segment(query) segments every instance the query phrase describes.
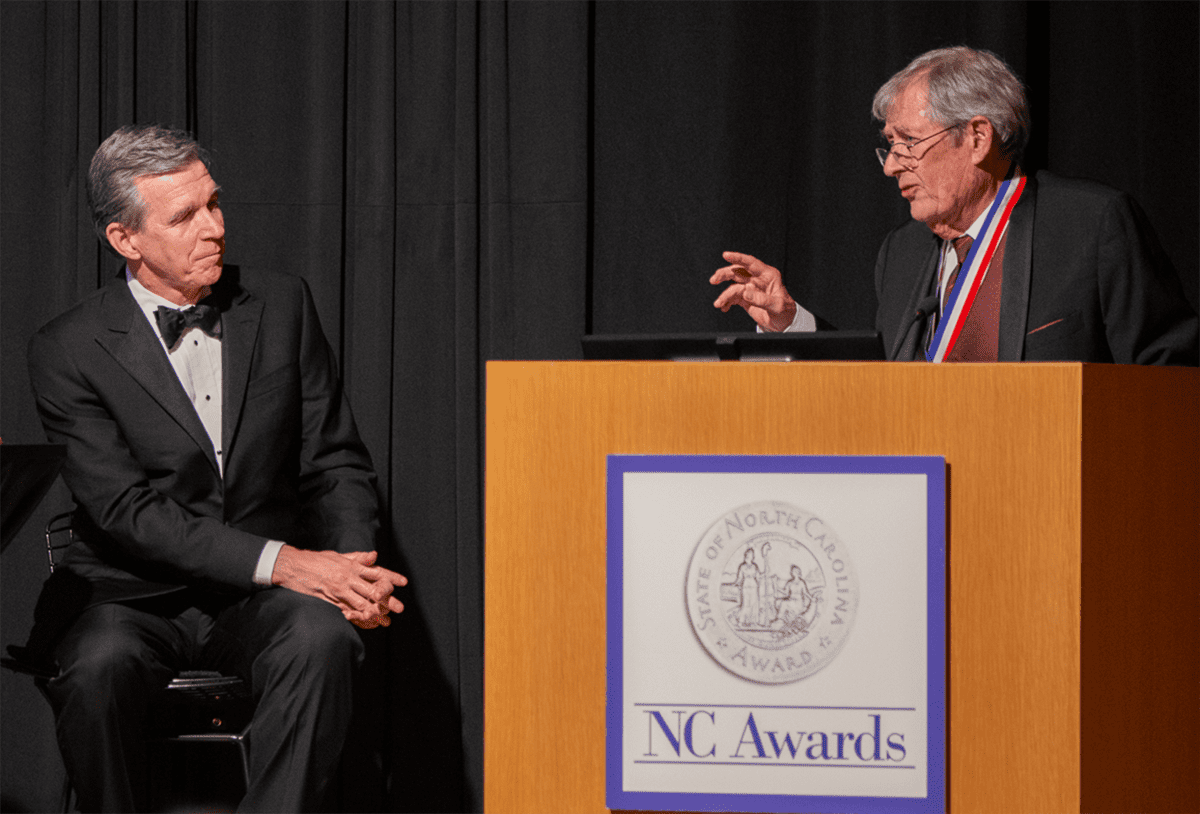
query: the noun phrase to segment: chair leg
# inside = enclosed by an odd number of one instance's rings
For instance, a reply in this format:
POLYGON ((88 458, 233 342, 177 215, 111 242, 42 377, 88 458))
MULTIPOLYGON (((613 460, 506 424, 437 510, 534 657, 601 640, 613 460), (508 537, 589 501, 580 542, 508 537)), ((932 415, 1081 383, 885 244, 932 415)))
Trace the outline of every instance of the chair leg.
POLYGON ((238 738, 237 743, 243 772, 244 788, 249 789, 250 775, 249 759, 247 746, 245 740, 244 732, 243 736, 238 738))
POLYGON ((72 811, 74 807, 70 804, 74 801, 74 790, 69 775, 64 773, 59 810, 65 814, 72 811))

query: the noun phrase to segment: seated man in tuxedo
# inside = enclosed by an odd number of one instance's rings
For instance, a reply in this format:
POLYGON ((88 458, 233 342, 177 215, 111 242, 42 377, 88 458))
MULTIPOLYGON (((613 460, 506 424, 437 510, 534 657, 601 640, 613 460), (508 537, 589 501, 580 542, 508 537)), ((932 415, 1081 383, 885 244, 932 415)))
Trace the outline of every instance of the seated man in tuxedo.
POLYGON ((37 406, 49 440, 67 447, 63 476, 76 502, 74 543, 42 592, 30 646, 55 661, 61 671, 48 685, 61 750, 82 811, 132 811, 144 808, 146 703, 181 669, 215 669, 244 676, 258 704, 250 734, 250 780, 241 810, 298 811, 316 807, 341 754, 350 716, 352 677, 364 654, 358 628, 382 626, 404 606, 391 594, 406 578, 375 564, 378 523, 374 471, 354 424, 309 289, 298 277, 224 267, 224 222, 206 154, 188 134, 152 126, 119 128, 98 148, 86 184, 98 237, 125 260, 118 277, 40 330, 30 342, 29 365, 37 406))
MULTIPOLYGON (((1060 178, 1044 172, 1026 178, 1018 163, 1028 140, 1028 107, 1023 86, 1010 69, 991 53, 959 47, 928 51, 890 79, 877 93, 872 107, 890 147, 876 150, 885 174, 896 179, 914 220, 890 233, 879 252, 875 272, 878 305, 876 321, 889 360, 998 361, 1041 360, 1197 365, 1197 318, 1183 296, 1178 276, 1158 243, 1141 209, 1129 196, 1098 184, 1060 178)), ((713 304, 724 311, 741 305, 764 331, 815 331, 818 319, 790 298, 779 271, 748 254, 726 252, 728 264, 711 275, 711 284, 730 282, 713 304)))

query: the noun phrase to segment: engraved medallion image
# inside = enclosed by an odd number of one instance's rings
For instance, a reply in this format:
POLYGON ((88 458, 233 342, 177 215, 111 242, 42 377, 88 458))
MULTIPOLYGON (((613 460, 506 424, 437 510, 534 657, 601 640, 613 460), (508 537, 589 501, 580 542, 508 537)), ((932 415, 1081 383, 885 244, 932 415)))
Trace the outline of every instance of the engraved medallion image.
POLYGON ((719 517, 703 534, 692 553, 685 589, 687 609, 695 634, 712 658, 729 671, 749 681, 771 684, 794 682, 813 674, 831 662, 845 643, 856 616, 860 589, 847 547, 819 517, 785 502, 766 500, 745 504, 719 517))

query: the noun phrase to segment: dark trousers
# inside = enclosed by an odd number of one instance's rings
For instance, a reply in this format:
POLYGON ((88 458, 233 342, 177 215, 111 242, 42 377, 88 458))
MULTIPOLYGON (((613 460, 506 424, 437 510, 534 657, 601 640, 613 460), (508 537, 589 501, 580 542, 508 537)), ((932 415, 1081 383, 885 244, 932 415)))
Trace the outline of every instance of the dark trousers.
POLYGON ((177 672, 186 669, 212 669, 245 677, 258 704, 249 735, 250 782, 239 811, 306 811, 318 806, 340 756, 351 716, 353 676, 364 654, 357 630, 328 602, 275 587, 234 602, 216 602, 192 591, 128 603, 110 603, 89 608, 75 621, 53 650, 62 672, 48 684, 60 748, 82 811, 137 811, 145 809, 147 705, 177 672))

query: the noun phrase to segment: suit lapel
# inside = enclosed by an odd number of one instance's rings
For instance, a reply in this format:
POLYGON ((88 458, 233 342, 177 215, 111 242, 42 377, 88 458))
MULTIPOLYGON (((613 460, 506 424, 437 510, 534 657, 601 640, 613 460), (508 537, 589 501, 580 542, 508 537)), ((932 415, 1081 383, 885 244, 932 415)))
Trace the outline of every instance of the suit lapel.
MULTIPOLYGON (((908 324, 909 330, 903 330, 897 337, 889 359, 899 361, 910 361, 924 358, 923 352, 926 330, 919 326, 913 326, 910 322, 911 317, 915 314, 921 301, 936 291, 936 278, 939 255, 939 239, 931 232, 927 232, 929 238, 924 242, 927 247, 925 260, 921 271, 916 278, 901 324, 902 328, 908 324)), ((928 320, 923 325, 929 325, 928 320)))
POLYGON ((1034 177, 1028 177, 1020 199, 1013 209, 1008 225, 1003 263, 1003 281, 998 332, 997 360, 1003 362, 1021 361, 1027 324, 1031 274, 1033 233, 1037 185, 1034 177))
MULTIPOLYGON (((237 435, 249 378, 254 347, 257 340, 262 314, 263 302, 235 284, 229 305, 222 307, 222 428, 224 456, 227 469, 237 435)), ((239 273, 234 267, 227 271, 230 283, 235 283, 239 273)))
POLYGON ((104 323, 97 335, 96 340, 124 369, 196 443, 209 459, 216 472, 217 466, 211 441, 162 348, 158 337, 134 299, 122 275, 107 288, 101 305, 104 323))

